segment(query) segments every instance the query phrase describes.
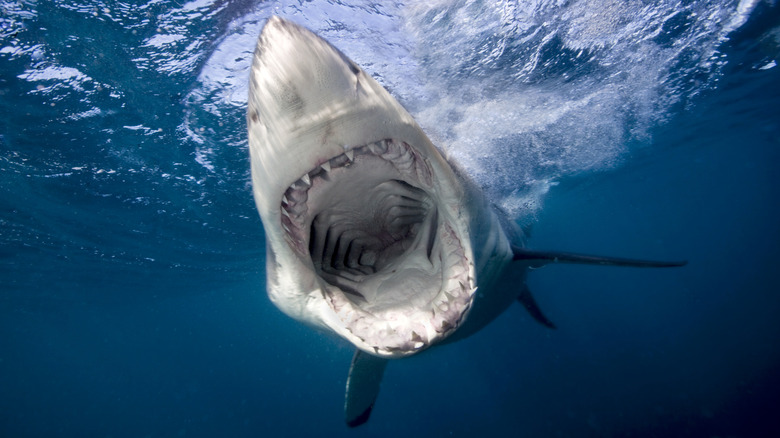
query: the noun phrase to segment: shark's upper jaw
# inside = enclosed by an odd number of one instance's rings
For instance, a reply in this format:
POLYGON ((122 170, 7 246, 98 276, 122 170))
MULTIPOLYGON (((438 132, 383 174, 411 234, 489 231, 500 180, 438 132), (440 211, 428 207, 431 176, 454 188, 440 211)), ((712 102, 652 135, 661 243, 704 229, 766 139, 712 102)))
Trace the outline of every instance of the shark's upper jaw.
POLYGON ((385 139, 349 148, 345 152, 315 166, 287 189, 279 206, 286 242, 317 277, 325 300, 335 313, 345 329, 378 355, 401 356, 414 353, 445 337, 459 326, 471 305, 473 290, 469 273, 470 264, 457 233, 448 219, 450 215, 436 193, 432 182, 434 172, 427 161, 408 143, 393 139, 385 139))

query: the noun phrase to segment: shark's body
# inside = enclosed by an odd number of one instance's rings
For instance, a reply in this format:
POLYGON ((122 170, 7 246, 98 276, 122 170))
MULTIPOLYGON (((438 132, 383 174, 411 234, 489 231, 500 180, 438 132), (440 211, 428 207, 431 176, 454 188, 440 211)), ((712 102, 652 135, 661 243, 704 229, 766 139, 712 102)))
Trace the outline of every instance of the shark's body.
POLYGON ((553 327, 538 308, 525 285, 526 267, 558 262, 652 266, 676 266, 681 263, 650 262, 526 251, 523 233, 488 203, 480 190, 462 173, 445 160, 412 118, 387 91, 338 50, 308 30, 274 16, 265 25, 254 54, 247 114, 254 197, 266 231, 268 294, 273 303, 291 317, 344 338, 357 348, 347 385, 346 416, 350 426, 367 421, 387 359, 407 357, 440 343, 461 339, 480 330, 518 299, 540 323, 553 327))

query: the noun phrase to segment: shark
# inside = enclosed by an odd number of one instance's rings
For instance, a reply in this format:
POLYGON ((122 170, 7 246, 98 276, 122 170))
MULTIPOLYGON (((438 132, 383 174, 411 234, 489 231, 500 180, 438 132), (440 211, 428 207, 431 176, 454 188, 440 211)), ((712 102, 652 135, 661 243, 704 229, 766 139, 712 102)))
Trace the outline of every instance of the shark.
POLYGON ((551 329, 556 326, 541 312, 526 283, 528 271, 554 262, 637 267, 678 267, 686 261, 652 261, 533 250, 526 247, 527 234, 504 213, 492 204, 463 170, 446 159, 402 105, 380 84, 334 46, 308 29, 275 15, 267 20, 257 41, 250 71, 247 121, 253 195, 265 232, 267 294, 274 305, 292 318, 346 340, 355 347, 346 385, 345 420, 351 428, 367 422, 377 398, 384 370, 390 360, 403 358, 474 335, 514 303, 521 303, 535 320, 551 329))

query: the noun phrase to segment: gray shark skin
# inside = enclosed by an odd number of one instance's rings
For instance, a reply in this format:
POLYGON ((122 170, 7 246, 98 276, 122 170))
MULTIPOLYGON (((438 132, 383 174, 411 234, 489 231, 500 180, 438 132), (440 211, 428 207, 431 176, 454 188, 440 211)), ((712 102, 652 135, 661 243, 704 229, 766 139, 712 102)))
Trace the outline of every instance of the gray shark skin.
POLYGON ((292 318, 345 339, 357 348, 348 377, 345 409, 347 424, 354 427, 367 421, 377 395, 387 360, 414 355, 437 344, 459 340, 479 331, 515 301, 521 302, 537 321, 554 329, 554 325, 542 314, 524 283, 528 268, 556 262, 650 267, 679 266, 685 262, 652 262, 525 250, 525 235, 490 204, 464 173, 446 161, 405 109, 385 89, 337 49, 307 29, 278 17, 269 18, 258 40, 251 70, 247 117, 253 193, 266 235, 268 296, 275 305, 292 318))

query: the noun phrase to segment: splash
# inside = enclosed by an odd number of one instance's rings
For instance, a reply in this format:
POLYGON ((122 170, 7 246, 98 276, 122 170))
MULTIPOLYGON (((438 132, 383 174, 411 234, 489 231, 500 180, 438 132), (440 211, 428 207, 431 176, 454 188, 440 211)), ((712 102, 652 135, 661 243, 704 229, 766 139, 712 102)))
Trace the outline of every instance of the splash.
POLYGON ((652 129, 672 117, 676 111, 689 105, 704 90, 713 87, 726 60, 718 49, 732 31, 743 25, 758 2, 702 2, 576 1, 487 2, 477 1, 415 2, 404 11, 405 27, 415 43, 414 54, 420 59, 427 92, 416 116, 451 157, 460 162, 497 203, 504 206, 515 218, 526 219, 538 210, 549 187, 567 176, 613 169, 625 160, 635 148, 650 145, 652 129))
POLYGON ((204 67, 199 78, 200 86, 189 96, 192 109, 199 105, 215 117, 228 107, 244 108, 246 97, 246 75, 256 37, 265 19, 272 14, 287 16, 323 35, 387 87, 410 111, 445 153, 464 168, 487 192, 515 218, 526 219, 538 211, 549 188, 567 176, 612 169, 620 165, 635 148, 650 145, 652 129, 692 102, 700 92, 714 86, 725 59, 718 49, 731 32, 743 25, 758 2, 754 1, 653 2, 592 0, 569 2, 539 0, 526 2, 464 0, 412 2, 380 8, 368 2, 280 2, 264 5, 231 23, 231 30, 204 67))

